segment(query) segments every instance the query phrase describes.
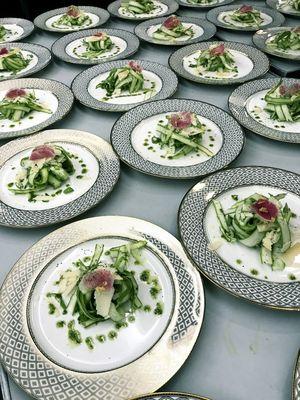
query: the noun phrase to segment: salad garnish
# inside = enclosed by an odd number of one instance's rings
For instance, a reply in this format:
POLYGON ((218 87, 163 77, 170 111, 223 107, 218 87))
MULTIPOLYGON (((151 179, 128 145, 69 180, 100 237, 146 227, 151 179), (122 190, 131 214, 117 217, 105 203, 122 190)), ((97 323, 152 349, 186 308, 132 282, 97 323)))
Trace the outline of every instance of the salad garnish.
MULTIPOLYGON (((104 245, 96 243, 92 257, 83 257, 74 262, 72 267, 66 270, 55 283, 58 287, 57 291, 47 293, 48 302, 54 303, 59 312, 56 316, 61 318, 61 315, 72 315, 72 320, 67 323, 69 339, 74 343, 79 344, 84 341, 76 325, 86 328, 100 324, 105 321, 110 321, 114 323, 116 329, 126 328, 130 322, 134 322, 136 311, 149 312, 149 306, 145 309, 139 297, 139 287, 135 277, 135 272, 130 268, 134 265, 143 265, 142 252, 147 245, 147 241, 135 241, 105 250, 104 245)), ((84 340, 89 349, 93 349, 96 341, 104 343, 106 339, 106 335, 100 334, 94 337, 89 336, 84 340)), ((153 313, 160 316, 163 312, 163 306, 162 302, 157 302, 153 313)), ((118 333, 112 329, 107 335, 109 339, 116 339, 118 333)), ((65 325, 60 321, 61 328, 65 325)), ((155 277, 157 283, 159 278, 155 277)))
POLYGON ((93 36, 85 38, 84 40, 84 44, 85 46, 87 51, 82 54, 82 56, 91 59, 96 57, 112 49, 114 45, 110 37, 104 32, 98 32, 93 35, 93 36))
POLYGON ((27 91, 24 89, 10 89, 6 94, 4 98, 0 102, 0 119, 8 119, 18 123, 22 119, 27 116, 33 111, 42 112, 50 114, 53 112, 51 110, 39 104, 38 100, 33 91, 27 91))
POLYGON ((0 40, 4 40, 3 39, 7 33, 7 29, 2 25, 0 25, 0 40))
POLYGON ((243 6, 236 10, 231 14, 231 19, 234 21, 252 26, 259 26, 263 21, 260 11, 256 9, 252 6, 247 5, 243 5, 243 6))
MULTIPOLYGON (((49 188, 58 189, 69 180, 70 176, 74 174, 75 170, 71 157, 72 157, 63 147, 56 145, 50 145, 44 144, 33 149, 29 157, 25 157, 21 159, 20 164, 21 168, 16 175, 15 181, 8 184, 8 188, 13 194, 20 195, 28 194, 28 201, 35 201, 39 200, 44 201, 49 201, 54 195, 63 193, 67 194, 72 192, 69 190, 59 191, 52 195, 39 196, 40 192, 49 188)), ((72 189, 69 185, 67 188, 72 189)))
POLYGON ((285 122, 296 122, 300 121, 300 84, 296 83, 290 86, 285 86, 281 81, 277 84, 267 92, 264 98, 267 104, 264 109, 270 116, 270 119, 285 122))
POLYGON ((268 197, 258 193, 256 193, 244 199, 236 201, 229 209, 224 210, 219 200, 214 200, 213 203, 217 218, 220 225, 220 231, 222 236, 226 241, 231 243, 238 242, 248 247, 254 247, 259 248, 261 263, 266 264, 271 266, 272 270, 282 270, 286 267, 283 257, 284 253, 291 247, 291 242, 290 221, 293 215, 291 210, 287 204, 282 205, 281 200, 285 198, 286 194, 270 195, 268 197))
POLYGON ((125 67, 117 68, 113 68, 110 72, 108 77, 103 81, 97 84, 96 88, 101 88, 105 90, 107 98, 112 97, 112 96, 117 97, 126 91, 130 95, 142 94, 146 94, 153 91, 154 87, 148 88, 150 89, 145 88, 145 79, 143 73, 142 67, 138 63, 134 61, 130 61, 125 67))
POLYGON ((195 60, 197 64, 193 64, 189 66, 199 69, 199 72, 203 71, 212 72, 216 72, 221 74, 226 73, 234 73, 238 72, 238 70, 235 62, 234 57, 230 51, 230 50, 226 49, 225 44, 221 43, 220 45, 213 45, 209 47, 209 49, 201 51, 199 57, 195 60))
POLYGON ((194 35, 193 29, 189 26, 185 27, 181 21, 177 16, 173 15, 165 20, 158 29, 154 32, 152 36, 156 39, 164 41, 176 41, 177 38, 187 37, 186 41, 194 35))
POLYGON ((92 23, 90 17, 76 6, 72 5, 67 8, 67 12, 64 14, 56 21, 52 24, 55 27, 65 26, 72 27, 79 27, 83 25, 87 25, 92 23))
POLYGON ((147 14, 154 10, 156 7, 153 1, 151 0, 122 0, 121 3, 121 7, 122 7, 127 11, 135 15, 138 14, 147 14))
POLYGON ((161 121, 157 123, 156 132, 160 135, 152 137, 152 142, 159 145, 161 149, 165 150, 165 157, 172 159, 177 159, 183 157, 192 152, 200 152, 210 157, 214 155, 211 151, 201 144, 203 136, 206 132, 206 126, 200 122, 196 114, 188 112, 179 112, 181 113, 172 114, 167 116, 167 122, 165 123, 161 121))
POLYGON ((293 29, 280 32, 274 35, 267 43, 268 47, 284 51, 286 51, 290 50, 295 51, 300 50, 300 27, 298 27, 293 29))
POLYGON ((21 50, 17 48, 15 48, 8 50, 8 49, 4 47, 0 49, 0 71, 8 71, 13 73, 14 74, 18 73, 18 72, 27 67, 30 62, 30 58, 25 58, 23 55, 21 50))

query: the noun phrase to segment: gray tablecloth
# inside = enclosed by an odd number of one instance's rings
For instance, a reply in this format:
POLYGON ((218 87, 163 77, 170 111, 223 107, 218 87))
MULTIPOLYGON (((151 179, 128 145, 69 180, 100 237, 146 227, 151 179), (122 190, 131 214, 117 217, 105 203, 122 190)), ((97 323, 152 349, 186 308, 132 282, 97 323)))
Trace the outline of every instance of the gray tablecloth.
MULTIPOLYGON (((216 400, 287 400, 291 398, 292 371, 296 355, 300 346, 300 314, 294 313, 268 310, 235 298, 204 280, 206 296, 206 309, 203 327, 194 349, 189 358, 180 370, 162 389, 168 391, 184 391, 198 393, 216 400)), ((147 176, 122 165, 121 179, 113 192, 102 204, 79 218, 84 218, 102 215, 125 215, 145 219, 161 226, 177 237, 177 213, 180 202, 187 190, 198 181, 194 180, 174 181, 147 176)), ((259 165, 274 166, 300 173, 299 154, 299 146, 272 141, 248 132, 245 150, 232 166, 249 165, 259 165)), ((0 283, 18 258, 35 242, 59 226, 47 228, 28 230, 16 230, 0 227, 0 283)), ((119 114, 98 112, 76 104, 70 114, 62 121, 56 124, 52 128, 73 128, 89 131, 109 141, 110 131, 119 114)), ((234 88, 199 85, 181 79, 178 90, 174 97, 202 100, 216 105, 227 111, 227 98, 234 88)), ((55 79, 70 85, 73 79, 84 68, 55 60, 43 71, 35 76, 55 79)), ((136 58, 155 61, 167 65, 169 55, 175 49, 142 43, 136 58)), ((36 32, 26 41, 41 44, 49 48, 58 35, 43 32, 36 32)), ((13 400, 28 400, 28 396, 10 380, 10 386, 13 400)), ((133 31, 134 23, 114 19, 105 26, 125 29, 133 31)), ((251 35, 235 33, 234 40, 251 41, 251 35)), ((186 15, 195 15, 204 16, 202 12, 189 10, 179 11, 186 15)), ((223 39, 233 39, 233 33, 219 32, 223 39)), ((296 25, 297 19, 287 19, 287 25, 296 25)), ((261 4, 265 2, 259 1, 252 3, 261 4)))

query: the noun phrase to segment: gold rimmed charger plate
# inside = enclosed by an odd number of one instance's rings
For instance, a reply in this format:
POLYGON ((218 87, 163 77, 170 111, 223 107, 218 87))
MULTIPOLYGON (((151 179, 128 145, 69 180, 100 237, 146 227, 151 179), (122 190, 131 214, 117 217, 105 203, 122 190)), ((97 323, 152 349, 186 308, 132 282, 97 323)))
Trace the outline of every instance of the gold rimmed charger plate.
POLYGON ((53 232, 32 246, 18 261, 7 276, 0 293, 0 360, 13 379, 30 395, 38 399, 49 400, 108 399, 115 400, 132 398, 156 390, 168 381, 177 371, 185 361, 192 349, 200 331, 204 313, 204 295, 201 277, 188 259, 179 241, 165 230, 151 223, 139 219, 115 216, 106 216, 82 220, 68 225, 53 232), (102 372, 73 371, 55 362, 55 355, 45 353, 31 333, 30 316, 32 312, 31 294, 34 289, 51 263, 70 249, 95 239, 100 240, 108 237, 119 237, 131 240, 147 240, 147 247, 163 261, 173 288, 171 293, 164 294, 172 297, 173 308, 162 336, 137 359, 120 367, 102 372))

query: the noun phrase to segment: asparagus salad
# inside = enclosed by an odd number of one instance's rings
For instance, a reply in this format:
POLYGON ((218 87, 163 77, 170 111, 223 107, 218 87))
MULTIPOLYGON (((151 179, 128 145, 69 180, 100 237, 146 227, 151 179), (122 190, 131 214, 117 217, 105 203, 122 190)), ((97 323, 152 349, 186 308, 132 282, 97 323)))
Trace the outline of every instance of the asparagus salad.
POLYGON ((147 138, 144 144, 151 151, 155 150, 155 146, 159 146, 163 153, 160 157, 172 160, 178 159, 186 156, 192 153, 201 154, 211 158, 213 155, 212 149, 204 146, 202 142, 204 135, 209 135, 206 124, 200 122, 199 118, 196 114, 188 112, 181 112, 177 113, 166 115, 165 119, 159 120, 156 127, 156 133, 152 136, 150 146, 147 138))
POLYGON ((194 55, 186 57, 185 64, 187 70, 194 74, 198 76, 202 76, 206 78, 216 79, 229 78, 234 78, 238 76, 239 71, 237 63, 237 58, 246 57, 240 53, 227 49, 226 48, 224 43, 217 45, 211 45, 208 49, 199 51, 194 55))
POLYGON ((270 17, 256 9, 252 6, 248 5, 243 5, 238 9, 231 11, 220 12, 218 19, 226 24, 238 27, 259 27, 269 22, 268 20, 270 17))
POLYGON ((152 34, 151 36, 156 39, 160 41, 173 42, 180 40, 188 40, 194 37, 194 31, 192 25, 187 23, 183 24, 178 16, 172 15, 165 20, 152 34))
POLYGON ((106 79, 102 80, 96 85, 96 89, 102 89, 105 95, 101 99, 101 101, 109 101, 113 99, 124 99, 135 96, 141 96, 143 101, 153 96, 157 92, 156 82, 145 77, 146 73, 138 63, 131 60, 126 66, 119 68, 113 68, 109 73, 106 79))
MULTIPOLYGON (((286 266, 284 259, 284 255, 290 248, 292 242, 290 224, 293 214, 287 203, 282 203, 287 194, 268 195, 268 196, 257 193, 255 193, 243 199, 239 199, 237 195, 231 196, 234 201, 230 208, 224 209, 220 201, 214 199, 213 204, 219 225, 222 238, 229 243, 238 243, 250 248, 257 248, 260 254, 260 259, 261 263, 270 266, 273 271, 282 271, 286 266)), ((254 269, 253 275, 258 275, 258 271, 254 269)), ((242 264, 243 260, 237 260, 237 264, 242 264)))
POLYGON ((270 116, 271 119, 276 121, 283 122, 300 122, 300 84, 295 84, 289 87, 285 86, 280 82, 269 90, 265 96, 266 105, 264 109, 270 116))
POLYGON ((167 11, 168 6, 158 1, 154 0, 121 0, 121 6, 119 10, 120 14, 130 18, 142 18, 146 17, 150 15, 153 16, 161 14, 167 11))
POLYGON ((110 36, 103 32, 98 32, 100 33, 96 33, 92 36, 88 37, 83 40, 83 43, 86 49, 86 51, 81 54, 81 57, 89 59, 93 59, 98 57, 104 53, 105 53, 111 50, 114 46, 114 44, 111 39, 110 36))
POLYGON ((123 38, 116 36, 111 36, 104 32, 96 32, 95 34, 71 41, 65 48, 66 53, 72 57, 80 59, 91 60, 100 60, 113 57, 119 54, 124 51, 127 47, 127 42, 123 38))
POLYGON ((133 14, 147 14, 154 10, 155 9, 155 5, 153 1, 151 0, 122 0, 121 5, 124 9, 133 14))
POLYGON ((14 182, 11 182, 7 185, 9 190, 16 195, 28 195, 28 201, 36 202, 37 201, 49 202, 54 197, 63 193, 65 194, 72 193, 73 189, 70 185, 66 186, 64 190, 60 188, 69 180, 70 176, 74 174, 75 170, 72 161, 73 155, 68 153, 63 147, 55 145, 42 145, 33 149, 30 156, 22 158, 20 162, 21 169, 17 172, 14 182), (44 192, 49 188, 55 189, 55 191, 50 194, 44 192))
POLYGON ((0 25, 0 41, 3 41, 5 37, 8 32, 6 28, 2 25, 0 25))
POLYGON ((253 95, 247 100, 246 107, 250 115, 258 122, 271 128, 286 132, 290 132, 299 133, 300 127, 300 83, 295 83, 291 85, 286 85, 279 81, 275 86, 270 89, 259 92, 253 95))
POLYGON ((117 338, 119 330, 127 327, 129 323, 134 323, 137 313, 152 313, 158 317, 163 314, 163 304, 161 300, 161 287, 158 277, 148 270, 143 270, 143 252, 147 244, 147 241, 132 241, 116 247, 104 248, 103 244, 97 243, 91 256, 86 255, 76 260, 69 268, 64 271, 53 285, 55 291, 47 293, 48 309, 50 314, 56 318, 56 329, 66 329, 66 334, 71 344, 76 345, 84 344, 92 351, 98 342, 103 344, 107 339, 113 340, 117 338), (141 285, 150 293, 151 304, 143 304, 140 298, 141 285), (92 326, 99 326, 98 334, 90 334, 92 326))
POLYGON ((27 68, 33 59, 34 55, 28 52, 24 52, 17 48, 12 48, 8 50, 8 49, 4 47, 0 49, 0 78, 9 75, 13 75, 17 74, 23 70, 27 68))
POLYGON ((70 28, 73 29, 77 29, 83 27, 87 27, 92 24, 92 20, 90 16, 86 13, 78 8, 77 6, 72 5, 67 8, 67 9, 66 13, 61 15, 52 22, 51 25, 52 27, 60 29, 70 28))
POLYGON ((295 53, 299 54, 300 48, 300 27, 298 27, 293 29, 279 32, 273 36, 269 38, 266 42, 267 46, 271 49, 281 52, 295 54, 295 53))
POLYGON ((0 125, 2 120, 9 120, 14 123, 19 122, 23 119, 33 115, 30 115, 33 111, 41 113, 51 114, 53 112, 51 110, 40 103, 33 90, 17 89, 10 89, 5 95, 3 99, 0 102, 0 125))

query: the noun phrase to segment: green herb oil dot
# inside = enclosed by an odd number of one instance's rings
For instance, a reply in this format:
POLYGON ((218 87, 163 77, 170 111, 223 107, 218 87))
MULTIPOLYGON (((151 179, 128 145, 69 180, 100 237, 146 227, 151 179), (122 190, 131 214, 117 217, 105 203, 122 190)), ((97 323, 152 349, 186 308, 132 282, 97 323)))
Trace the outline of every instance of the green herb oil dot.
POLYGON ((128 321, 131 323, 135 321, 135 317, 132 315, 131 314, 128 318, 128 321))
POLYGON ((85 341, 86 344, 89 349, 92 350, 94 349, 94 343, 93 338, 89 336, 89 337, 86 338, 85 341))
POLYGON ((111 340, 113 340, 117 338, 118 334, 116 331, 110 331, 108 334, 108 338, 111 340))
POLYGON ((160 303, 157 303, 155 308, 154 310, 154 314, 157 315, 162 315, 163 313, 163 304, 159 302, 160 303))
POLYGON ((102 334, 103 335, 97 335, 96 338, 100 343, 104 343, 106 340, 106 336, 102 334))
POLYGON ((68 194, 74 192, 74 189, 73 188, 69 186, 68 188, 67 186, 66 190, 65 188, 63 192, 65 194, 68 194))
POLYGON ((53 303, 49 303, 48 306, 48 311, 50 315, 53 315, 55 313, 56 309, 55 305, 53 303))
POLYGON ((150 281, 150 272, 149 270, 146 270, 142 271, 140 275, 140 279, 144 282, 145 282, 149 283, 150 281))

